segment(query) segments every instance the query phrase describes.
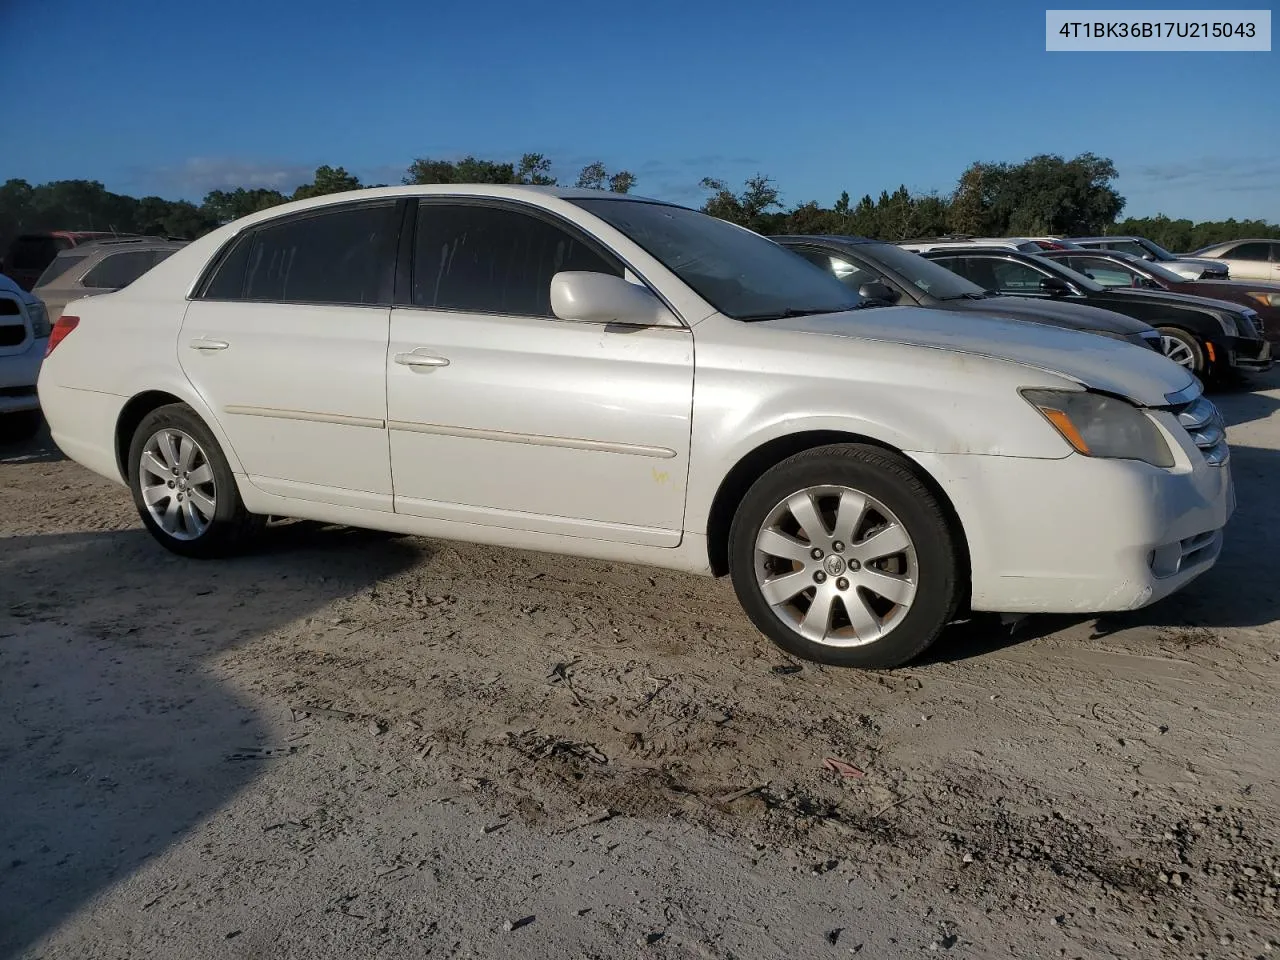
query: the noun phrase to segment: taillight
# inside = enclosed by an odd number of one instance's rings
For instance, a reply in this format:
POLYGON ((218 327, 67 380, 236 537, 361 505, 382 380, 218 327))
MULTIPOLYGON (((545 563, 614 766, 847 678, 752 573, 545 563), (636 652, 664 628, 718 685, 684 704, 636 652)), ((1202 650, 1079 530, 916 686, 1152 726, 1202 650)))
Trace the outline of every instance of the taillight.
POLYGON ((78 325, 80 321, 80 317, 63 314, 55 323, 49 337, 45 353, 45 357, 49 356, 53 351, 78 325))

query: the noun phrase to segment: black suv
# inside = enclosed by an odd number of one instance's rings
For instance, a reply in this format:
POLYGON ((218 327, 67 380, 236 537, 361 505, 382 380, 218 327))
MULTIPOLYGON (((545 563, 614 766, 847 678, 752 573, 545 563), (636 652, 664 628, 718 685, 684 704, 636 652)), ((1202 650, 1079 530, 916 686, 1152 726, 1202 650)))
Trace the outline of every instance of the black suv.
POLYGON ((892 244, 860 237, 796 235, 771 237, 776 242, 788 247, 833 275, 868 301, 976 313, 1008 319, 1036 322, 1105 336, 1160 350, 1160 334, 1149 325, 1119 313, 1088 306, 1006 296, 989 292, 935 263, 892 244))
POLYGON ((1229 371, 1265 371, 1272 366, 1270 344, 1258 333, 1256 311, 1233 303, 1162 291, 1105 287, 1051 259, 1006 249, 977 247, 970 249, 944 249, 922 254, 985 289, 1008 295, 1091 305, 1118 312, 1152 325, 1160 332, 1164 354, 1205 381, 1229 371))

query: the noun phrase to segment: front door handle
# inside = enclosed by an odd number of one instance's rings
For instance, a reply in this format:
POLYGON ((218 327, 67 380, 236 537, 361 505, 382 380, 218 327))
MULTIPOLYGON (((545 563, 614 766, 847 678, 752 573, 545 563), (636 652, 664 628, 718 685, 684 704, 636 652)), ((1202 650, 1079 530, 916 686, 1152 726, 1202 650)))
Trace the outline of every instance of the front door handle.
POLYGON ((432 368, 448 366, 450 362, 447 358, 433 355, 414 352, 394 354, 395 363, 412 367, 428 367, 432 368))
POLYGON ((190 341, 189 346, 193 349, 205 351, 218 351, 227 349, 229 346, 229 342, 203 337, 199 337, 190 341))
POLYGON ((226 349, 233 345, 224 340, 215 340, 208 337, 198 337, 192 340, 191 345, 191 349, 226 349))

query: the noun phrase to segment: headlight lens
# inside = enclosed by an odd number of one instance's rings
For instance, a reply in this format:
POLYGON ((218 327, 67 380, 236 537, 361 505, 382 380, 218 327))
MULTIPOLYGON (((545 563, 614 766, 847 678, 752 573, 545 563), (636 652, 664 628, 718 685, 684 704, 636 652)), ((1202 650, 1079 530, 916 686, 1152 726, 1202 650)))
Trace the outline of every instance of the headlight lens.
POLYGON ((28 315, 32 323, 33 338, 38 339, 48 337, 51 331, 51 327, 46 309, 42 303, 27 304, 28 315))
POLYGON ((1237 336, 1237 326, 1234 315, 1226 314, 1214 314, 1225 336, 1237 336))
POLYGON ((1249 296, 1257 301, 1265 307, 1280 307, 1280 293, 1256 292, 1249 292, 1249 296))
POLYGON ((1022 396, 1035 406, 1071 447, 1080 453, 1090 457, 1140 460, 1158 467, 1173 467, 1174 459, 1162 433, 1144 412, 1126 401, 1096 393, 1077 391, 1037 390, 1022 390, 1022 396))

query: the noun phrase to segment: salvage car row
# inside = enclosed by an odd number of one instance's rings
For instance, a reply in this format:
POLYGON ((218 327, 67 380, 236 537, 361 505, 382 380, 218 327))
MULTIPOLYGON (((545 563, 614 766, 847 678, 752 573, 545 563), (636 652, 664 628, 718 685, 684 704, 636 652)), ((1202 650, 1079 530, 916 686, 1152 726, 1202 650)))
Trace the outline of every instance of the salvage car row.
POLYGON ((38 391, 56 444, 71 458, 129 488, 145 528, 169 550, 198 558, 243 550, 270 516, 287 516, 488 544, 495 553, 527 548, 729 576, 745 611, 762 632, 794 655, 838 665, 886 667, 907 661, 934 642, 948 622, 975 612, 1091 612, 1139 608, 1182 588, 1216 561, 1235 501, 1224 424, 1190 364, 1164 355, 1173 317, 1196 327, 1213 359, 1244 356, 1260 329, 1252 308, 1151 290, 1105 287, 1055 260, 1008 246, 945 246, 918 258, 897 247, 842 238, 779 238, 779 242, 677 205, 596 191, 460 185, 370 189, 291 203, 233 222, 178 250, 123 290, 69 303, 51 333, 38 391))

